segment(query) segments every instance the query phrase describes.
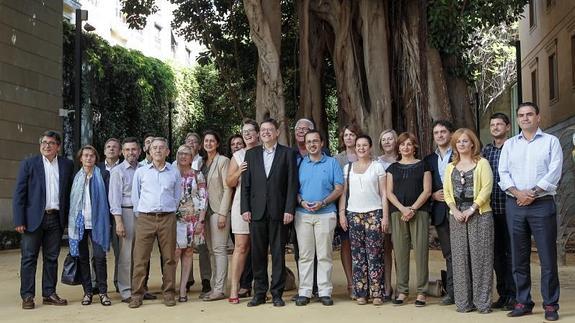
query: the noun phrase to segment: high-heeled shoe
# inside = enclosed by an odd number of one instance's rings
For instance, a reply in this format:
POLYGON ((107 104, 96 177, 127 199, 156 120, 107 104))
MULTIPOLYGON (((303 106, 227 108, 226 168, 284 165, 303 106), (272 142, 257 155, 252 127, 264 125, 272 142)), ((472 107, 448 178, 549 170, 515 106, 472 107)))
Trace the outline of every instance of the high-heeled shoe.
POLYGON ((238 304, 240 302, 238 297, 230 297, 229 299, 228 297, 228 302, 232 304, 238 304))
POLYGON ((251 289, 244 289, 246 290, 242 293, 243 292, 238 292, 238 298, 244 298, 251 297, 251 289))

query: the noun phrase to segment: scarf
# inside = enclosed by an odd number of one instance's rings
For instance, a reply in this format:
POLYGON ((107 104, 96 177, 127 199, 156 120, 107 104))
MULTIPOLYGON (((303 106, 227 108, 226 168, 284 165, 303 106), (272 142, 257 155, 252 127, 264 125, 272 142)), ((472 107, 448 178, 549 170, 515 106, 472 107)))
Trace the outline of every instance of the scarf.
MULTIPOLYGON (((88 185, 90 185, 90 191, 92 218, 92 242, 103 248, 104 251, 109 251, 110 241, 110 224, 109 207, 104 180, 98 167, 94 167, 92 177, 88 185)), ((85 190, 87 175, 82 167, 75 176, 73 183, 71 192, 69 216, 68 227, 70 254, 75 257, 79 257, 79 244, 83 237, 84 233, 84 218, 83 214, 85 190)))

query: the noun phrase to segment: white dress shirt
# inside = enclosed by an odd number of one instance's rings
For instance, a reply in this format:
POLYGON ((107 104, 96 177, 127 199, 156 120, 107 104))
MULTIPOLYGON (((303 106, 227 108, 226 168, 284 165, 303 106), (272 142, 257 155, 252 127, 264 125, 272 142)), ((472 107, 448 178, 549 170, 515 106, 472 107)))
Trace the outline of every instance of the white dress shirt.
POLYGON ((263 155, 263 159, 266 176, 267 178, 269 175, 273 162, 276 151, 277 146, 277 142, 271 150, 266 149, 266 147, 262 145, 263 155))
POLYGON ((59 171, 58 160, 57 155, 51 162, 44 156, 42 156, 45 174, 46 199, 46 203, 45 210, 59 210, 59 171))

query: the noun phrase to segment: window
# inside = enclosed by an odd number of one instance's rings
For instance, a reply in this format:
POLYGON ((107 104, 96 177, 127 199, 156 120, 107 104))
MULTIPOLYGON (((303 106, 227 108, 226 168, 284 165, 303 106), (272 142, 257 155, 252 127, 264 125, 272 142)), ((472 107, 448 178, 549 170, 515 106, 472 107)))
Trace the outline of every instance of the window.
POLYGON ((531 89, 532 97, 531 99, 533 103, 538 104, 538 86, 537 73, 537 69, 533 69, 531 72, 531 89))
POLYGON ((156 24, 154 24, 154 39, 157 47, 160 47, 161 45, 161 34, 162 28, 160 25, 156 24))
POLYGON ((535 0, 530 0, 529 3, 529 25, 530 29, 532 29, 536 27, 536 9, 535 0))
POLYGON ((557 58, 557 54, 555 53, 550 54, 548 57, 549 82, 549 97, 550 101, 555 101, 558 97, 558 81, 557 58))
POLYGON ((124 23, 128 22, 127 21, 126 17, 122 11, 122 5, 120 0, 116 0, 115 13, 115 14, 118 19, 124 23))

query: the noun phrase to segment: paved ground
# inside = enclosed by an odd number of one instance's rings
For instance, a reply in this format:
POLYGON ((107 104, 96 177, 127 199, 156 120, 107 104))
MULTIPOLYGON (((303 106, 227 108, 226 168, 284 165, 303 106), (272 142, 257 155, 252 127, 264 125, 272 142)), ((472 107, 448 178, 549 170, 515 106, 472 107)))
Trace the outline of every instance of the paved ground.
MULTIPOLYGON (((19 284, 19 271, 20 255, 18 250, 0 252, 0 321, 9 322, 171 322, 265 323, 298 322, 346 322, 424 322, 428 323, 441 322, 542 322, 543 318, 538 289, 539 273, 536 254, 533 259, 534 297, 537 304, 535 315, 517 319, 506 318, 505 312, 498 311, 485 315, 474 313, 461 314, 456 312, 454 306, 446 307, 438 306, 438 298, 429 298, 428 305, 424 308, 414 308, 412 297, 409 305, 397 307, 387 304, 380 307, 375 307, 371 305, 359 306, 346 298, 345 278, 338 259, 334 272, 334 297, 336 304, 332 307, 325 307, 318 303, 313 303, 305 307, 297 307, 290 301, 285 308, 274 308, 270 303, 256 308, 246 308, 247 299, 236 305, 230 305, 226 300, 208 303, 198 300, 199 287, 195 284, 190 295, 191 301, 171 308, 166 307, 159 301, 146 301, 142 307, 134 310, 121 303, 118 294, 110 293, 114 305, 105 308, 97 302, 89 306, 81 306, 82 291, 80 286, 58 285, 59 294, 71 303, 65 307, 42 306, 38 295, 36 309, 25 311, 20 309, 19 284)), ((575 322, 575 255, 570 255, 568 262, 571 266, 560 268, 561 294, 561 322, 575 322)), ((432 251, 430 257, 430 279, 436 279, 443 264, 439 251, 432 251)), ((151 285, 152 291, 158 291, 160 285, 159 268, 153 268, 151 285)), ((284 295, 286 301, 296 292, 291 290, 284 295)), ((37 293, 40 294, 40 271, 38 271, 37 293)), ((62 264, 67 250, 62 250, 60 264, 62 264)), ((295 263, 291 261, 288 266, 295 269, 295 263)), ((153 261, 157 267, 158 261, 153 261)), ((292 256, 287 257, 292 260, 292 256)))

